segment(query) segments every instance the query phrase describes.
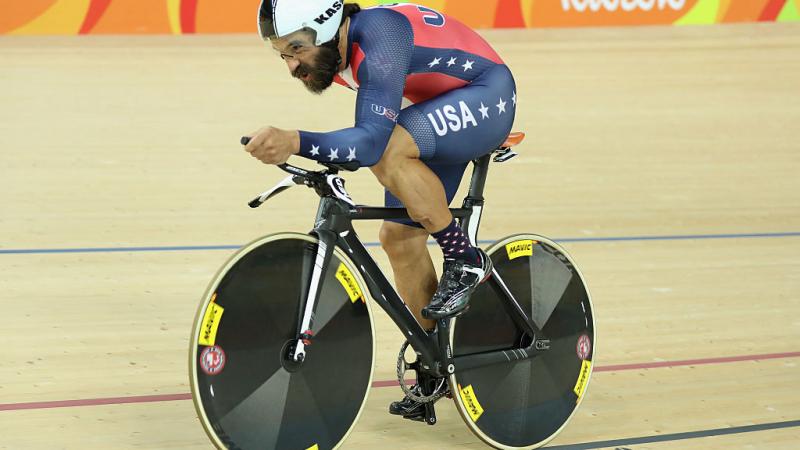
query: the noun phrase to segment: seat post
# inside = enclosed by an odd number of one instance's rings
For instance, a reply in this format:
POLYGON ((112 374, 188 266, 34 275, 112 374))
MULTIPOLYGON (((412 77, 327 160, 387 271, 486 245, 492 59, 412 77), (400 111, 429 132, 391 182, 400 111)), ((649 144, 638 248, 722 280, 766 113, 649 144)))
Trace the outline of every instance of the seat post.
POLYGON ((467 198, 483 201, 484 200, 483 195, 486 180, 488 175, 488 171, 491 155, 490 153, 472 161, 474 166, 467 198))
POLYGON ((474 166, 468 193, 463 202, 463 207, 472 211, 470 215, 462 219, 459 225, 467 234, 473 246, 477 246, 477 234, 484 203, 483 193, 490 163, 491 153, 490 153, 472 161, 474 166))
POLYGON ((506 161, 517 155, 511 149, 511 147, 519 144, 525 139, 525 134, 521 132, 511 132, 508 137, 496 150, 489 153, 476 159, 472 160, 474 167, 468 193, 463 202, 463 208, 471 210, 470 214, 462 219, 459 224, 467 234, 472 244, 477 246, 477 234, 484 204, 484 199, 483 195, 490 162, 494 153, 498 152, 493 161, 502 162, 506 161))

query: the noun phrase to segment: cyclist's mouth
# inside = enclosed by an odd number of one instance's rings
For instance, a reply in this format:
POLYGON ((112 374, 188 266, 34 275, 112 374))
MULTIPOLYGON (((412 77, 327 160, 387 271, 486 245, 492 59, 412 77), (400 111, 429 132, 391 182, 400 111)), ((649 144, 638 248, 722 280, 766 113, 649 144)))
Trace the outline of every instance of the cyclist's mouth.
POLYGON ((311 71, 301 66, 297 68, 293 74, 294 77, 302 81, 307 82, 312 79, 311 71))

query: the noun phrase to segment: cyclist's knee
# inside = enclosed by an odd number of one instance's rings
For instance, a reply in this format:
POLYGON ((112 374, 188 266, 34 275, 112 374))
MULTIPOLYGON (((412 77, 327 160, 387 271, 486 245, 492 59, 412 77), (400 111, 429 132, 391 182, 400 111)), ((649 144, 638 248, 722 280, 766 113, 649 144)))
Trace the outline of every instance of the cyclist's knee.
POLYGON ((434 225, 434 221, 432 211, 429 209, 418 210, 410 208, 408 210, 409 216, 412 220, 420 224, 424 227, 428 228, 434 225))

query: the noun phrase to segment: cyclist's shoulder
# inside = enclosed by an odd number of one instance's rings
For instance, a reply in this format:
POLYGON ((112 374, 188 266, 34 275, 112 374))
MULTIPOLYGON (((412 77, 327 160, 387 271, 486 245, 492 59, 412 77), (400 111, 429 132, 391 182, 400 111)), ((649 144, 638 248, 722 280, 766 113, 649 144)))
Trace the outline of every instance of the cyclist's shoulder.
POLYGON ((383 6, 376 6, 363 9, 353 16, 351 25, 354 29, 355 35, 362 38, 374 39, 383 37, 390 39, 394 38, 399 34, 405 34, 412 31, 410 22, 407 16, 397 9, 383 6))
POLYGON ((408 19, 403 15, 396 12, 393 8, 379 7, 374 7, 361 10, 351 18, 349 36, 352 43, 357 45, 363 50, 367 52, 367 60, 377 55, 394 54, 398 52, 412 52, 414 45, 414 32, 408 19))

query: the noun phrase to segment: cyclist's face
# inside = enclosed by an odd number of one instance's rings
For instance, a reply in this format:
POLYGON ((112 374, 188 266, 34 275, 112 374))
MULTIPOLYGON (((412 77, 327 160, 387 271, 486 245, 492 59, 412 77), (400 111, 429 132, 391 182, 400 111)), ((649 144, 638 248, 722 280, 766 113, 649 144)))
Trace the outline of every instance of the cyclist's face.
POLYGON ((270 41, 274 49, 286 63, 291 75, 303 82, 307 89, 314 93, 320 93, 330 86, 338 70, 339 50, 326 45, 316 46, 314 42, 313 34, 303 31, 299 31, 282 38, 277 38, 270 41))

